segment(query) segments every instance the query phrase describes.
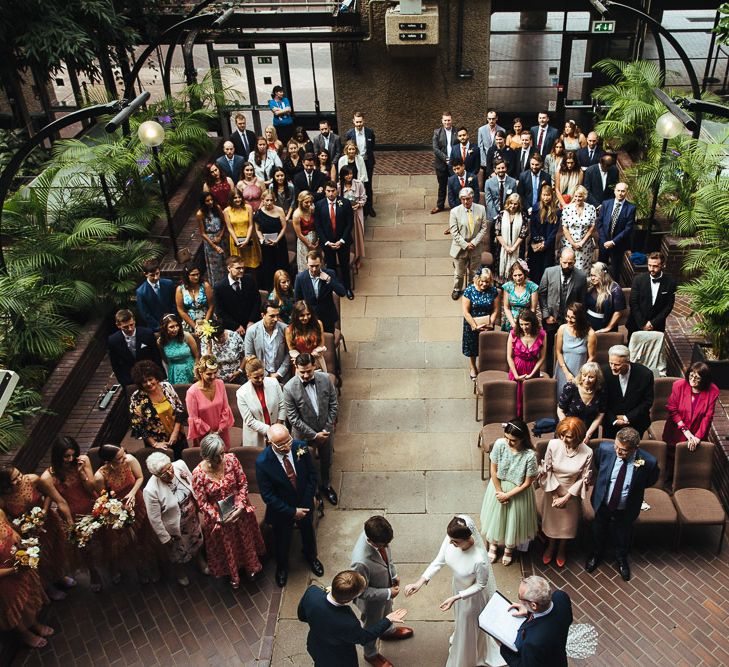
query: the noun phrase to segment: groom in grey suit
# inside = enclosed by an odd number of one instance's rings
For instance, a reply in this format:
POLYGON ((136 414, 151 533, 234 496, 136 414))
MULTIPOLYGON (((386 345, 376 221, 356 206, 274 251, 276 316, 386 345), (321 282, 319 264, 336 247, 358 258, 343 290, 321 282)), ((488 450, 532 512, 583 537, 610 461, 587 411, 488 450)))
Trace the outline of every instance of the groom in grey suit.
POLYGON ((309 445, 317 448, 320 462, 320 491, 333 506, 338 502, 337 494, 331 485, 330 472, 332 453, 332 433, 338 412, 337 392, 326 373, 316 372, 313 357, 307 353, 302 353, 295 360, 296 374, 284 387, 284 397, 287 419, 291 426, 294 439, 307 441, 309 445))
MULTIPOLYGON (((354 601, 361 612, 361 620, 364 627, 369 627, 386 617, 392 610, 392 601, 400 592, 400 582, 391 554, 390 544, 393 538, 393 531, 391 525, 383 516, 375 515, 367 520, 352 553, 352 562, 351 569, 362 575, 365 579, 367 586, 363 593, 354 601)), ((378 667, 384 667, 392 664, 377 651, 377 639, 364 644, 364 657, 367 662, 378 667)), ((392 625, 381 637, 385 640, 400 640, 412 637, 414 633, 411 628, 392 625)))
POLYGON ((452 209, 450 213, 449 227, 452 241, 450 255, 453 260, 454 272, 454 285, 451 297, 454 301, 458 299, 471 280, 480 263, 482 250, 481 245, 484 237, 488 238, 489 223, 486 216, 486 210, 484 206, 474 203, 474 190, 467 187, 461 189, 459 193, 460 205, 452 209))
POLYGON ((285 338, 285 333, 287 325, 279 320, 280 304, 276 301, 265 301, 261 307, 261 320, 248 327, 245 333, 244 344, 244 352, 246 356, 254 355, 263 363, 266 375, 275 379, 282 383, 288 379, 290 372, 290 357, 285 338))

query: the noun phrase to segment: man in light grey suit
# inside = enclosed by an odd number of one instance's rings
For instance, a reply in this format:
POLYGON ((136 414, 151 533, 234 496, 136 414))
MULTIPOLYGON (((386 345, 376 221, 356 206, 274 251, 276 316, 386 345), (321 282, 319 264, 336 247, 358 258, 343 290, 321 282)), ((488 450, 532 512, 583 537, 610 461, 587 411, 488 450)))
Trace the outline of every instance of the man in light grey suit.
MULTIPOLYGON (((367 586, 363 593, 354 602, 361 612, 361 620, 364 627, 369 627, 386 617, 392 610, 392 601, 400 592, 400 582, 391 554, 390 544, 393 538, 393 529, 384 516, 374 515, 367 520, 353 550, 351 569, 362 575, 365 579, 367 586)), ((376 639, 364 645, 364 657, 367 662, 378 667, 384 667, 392 664, 377 651, 377 643, 376 639)), ((390 629, 380 636, 384 640, 400 640, 412 637, 414 633, 411 628, 392 625, 390 629)))
POLYGON ((450 254, 453 260, 454 272, 454 285, 451 297, 454 301, 458 299, 463 291, 468 285, 481 261, 482 243, 484 237, 488 238, 489 224, 484 206, 474 203, 474 190, 467 187, 461 189, 459 193, 460 205, 452 209, 450 213, 449 226, 452 240, 450 254))
POLYGON ((261 320, 248 327, 245 334, 244 343, 244 352, 246 356, 254 355, 263 363, 266 376, 271 377, 281 382, 285 382, 290 376, 291 361, 285 337, 286 325, 279 320, 280 306, 277 302, 267 301, 261 305, 261 320))
POLYGON ((516 180, 507 174, 507 165, 504 160, 500 160, 494 163, 494 169, 495 175, 487 179, 484 186, 486 213, 488 220, 493 221, 496 219, 503 208, 507 197, 511 194, 516 192, 518 184, 516 180))
POLYGON ((570 248, 564 248, 560 254, 559 265, 547 268, 544 273, 538 289, 539 304, 542 317, 543 326, 547 335, 547 350, 546 354, 547 370, 552 376, 554 356, 554 340, 556 332, 560 325, 564 323, 567 308, 570 303, 577 302, 584 304, 587 284, 586 274, 579 269, 575 269, 575 252, 570 248))
POLYGON ((332 431, 338 412, 337 392, 326 373, 316 372, 313 357, 307 353, 302 353, 295 360, 296 374, 284 387, 284 397, 287 419, 291 426, 294 438, 305 441, 318 449, 320 465, 320 491, 333 506, 338 502, 337 494, 331 485, 330 474, 332 451, 332 431))
POLYGON ((478 129, 477 138, 477 142, 480 152, 480 159, 481 169, 479 175, 479 186, 483 192, 485 180, 490 174, 487 173, 487 155, 488 151, 494 144, 496 132, 500 130, 505 132, 504 128, 497 124, 498 118, 497 112, 493 109, 487 110, 487 123, 478 129))

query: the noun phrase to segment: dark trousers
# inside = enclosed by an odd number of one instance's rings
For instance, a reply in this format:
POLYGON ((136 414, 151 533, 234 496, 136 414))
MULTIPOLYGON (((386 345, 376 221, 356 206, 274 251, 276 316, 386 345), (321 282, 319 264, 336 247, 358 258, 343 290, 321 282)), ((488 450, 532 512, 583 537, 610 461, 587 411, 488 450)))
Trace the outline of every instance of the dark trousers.
MULTIPOLYGON (((272 527, 276 557, 277 570, 288 570, 289 564, 289 555, 292 532, 295 529, 293 520, 291 524, 283 523, 274 523, 272 527)), ((304 555, 309 561, 314 559, 317 555, 316 539, 313 524, 312 509, 304 519, 299 520, 297 523, 299 527, 301 535, 304 555)))
POLYGON ((560 325, 558 321, 551 324, 544 322, 543 325, 546 335, 546 346, 547 344, 545 363, 546 369, 550 376, 554 377, 554 350, 556 333, 560 325))
POLYGON ((367 201, 364 208, 364 214, 366 215, 374 209, 373 204, 373 180, 374 164, 369 159, 365 159, 365 164, 368 180, 364 185, 367 197, 367 201))
POLYGON ((614 540, 616 557, 618 561, 627 560, 632 534, 633 521, 627 516, 625 510, 610 511, 604 502, 596 512, 592 526, 593 542, 593 552, 598 556, 603 554, 611 532, 614 540))
POLYGON ((436 175, 438 186, 436 206, 441 209, 445 208, 445 203, 447 192, 447 186, 449 175, 447 169, 436 169, 436 175))
POLYGON ((327 245, 323 246, 325 260, 327 267, 336 271, 338 265, 338 274, 345 288, 349 290, 351 282, 350 277, 349 259, 350 251, 350 244, 345 244, 336 250, 327 245))
POLYGON ((625 248, 617 246, 611 249, 599 248, 599 261, 600 261, 608 265, 608 270, 613 279, 619 283, 622 260, 625 252, 625 248))
MULTIPOLYGON (((309 445, 317 449, 319 459, 320 467, 319 482, 321 486, 326 487, 330 486, 331 482, 330 475, 330 471, 333 447, 331 434, 326 442, 319 444, 313 441, 309 441, 309 445)), ((329 371, 333 373, 333 369, 329 371)))

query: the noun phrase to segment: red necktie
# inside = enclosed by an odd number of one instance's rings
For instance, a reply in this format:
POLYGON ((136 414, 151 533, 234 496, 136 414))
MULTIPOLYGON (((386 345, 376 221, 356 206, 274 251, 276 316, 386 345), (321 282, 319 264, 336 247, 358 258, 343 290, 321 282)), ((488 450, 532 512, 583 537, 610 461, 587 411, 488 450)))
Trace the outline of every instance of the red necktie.
POLYGON ((294 469, 288 457, 288 454, 283 456, 283 463, 285 471, 293 488, 296 489, 297 487, 297 477, 294 469))
POLYGON ((460 182, 461 188, 465 187, 465 179, 462 177, 459 178, 460 182))
POLYGON ((379 546, 378 551, 382 558, 385 564, 389 566, 389 561, 387 555, 386 547, 380 547, 379 546))
POLYGON ((332 236, 336 241, 336 215, 335 206, 334 202, 330 202, 330 219, 332 231, 332 236))
POLYGON ((465 164, 466 156, 466 146, 464 145, 462 145, 462 159, 464 162, 465 164))
POLYGON ((544 128, 541 128, 540 131, 538 139, 538 151, 541 155, 542 153, 544 133, 544 128))
POLYGON ((619 470, 614 487, 608 502, 608 508, 611 512, 617 510, 620 502, 627 470, 627 460, 624 459, 619 470))

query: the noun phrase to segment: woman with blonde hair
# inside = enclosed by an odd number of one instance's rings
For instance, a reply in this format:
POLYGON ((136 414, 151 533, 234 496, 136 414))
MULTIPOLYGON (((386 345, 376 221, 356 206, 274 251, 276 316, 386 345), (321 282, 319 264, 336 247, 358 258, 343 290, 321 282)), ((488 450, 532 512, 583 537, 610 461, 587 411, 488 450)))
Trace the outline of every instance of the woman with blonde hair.
POLYGON ((501 247, 499 261, 499 277, 501 281, 507 281, 509 274, 509 270, 516 260, 524 254, 525 240, 529 233, 528 219, 522 213, 522 207, 521 198, 516 192, 507 197, 504 206, 495 222, 495 231, 496 239, 501 247))
POLYGON ((264 137, 267 143, 268 148, 274 151, 280 155, 283 149, 283 144, 278 137, 277 131, 273 125, 265 126, 264 133, 264 137))
POLYGON ((588 444, 590 439, 597 436, 606 411, 606 394, 604 390, 604 378, 600 365, 593 361, 588 361, 582 366, 572 382, 566 383, 558 397, 557 414, 560 420, 569 417, 576 417, 582 420, 586 428, 584 439, 585 444, 588 444))
POLYGON ((494 283, 492 272, 486 267, 474 275, 472 284, 467 287, 461 298, 463 318, 462 349, 463 354, 468 357, 470 370, 469 375, 472 381, 475 381, 478 373, 477 363, 478 353, 478 340, 481 331, 493 330, 500 312, 500 294, 494 283))
POLYGON ((589 274, 595 245, 594 238, 597 216, 595 207, 586 202, 588 191, 584 186, 580 185, 575 189, 573 201, 564 208, 562 213, 563 247, 571 247, 575 254, 575 267, 589 274))
POLYGON ((213 355, 202 355, 195 365, 195 376, 197 380, 188 390, 185 397, 188 414, 188 439, 193 446, 199 446, 201 439, 210 433, 219 434, 225 444, 226 452, 230 447, 229 428, 234 424, 233 414, 228 401, 224 382, 218 378, 218 361, 213 355))
POLYGON ((297 199, 298 205, 292 217, 292 225, 297 237, 297 268, 299 272, 303 271, 307 269, 307 264, 306 255, 311 250, 315 250, 319 244, 314 225, 314 197, 312 193, 306 190, 302 190, 298 195, 297 199))
POLYGON ((591 267, 589 277, 590 288, 586 294, 585 303, 589 323, 596 333, 612 332, 617 331, 618 323, 621 313, 626 307, 625 298, 622 289, 613 279, 606 264, 602 262, 596 262, 591 267))
POLYGON ((223 211, 224 220, 229 236, 229 255, 242 257, 246 268, 255 269, 261 264, 261 249, 253 218, 254 212, 252 206, 245 200, 241 191, 236 187, 230 194, 229 204, 223 211))
POLYGON ((348 140, 343 147, 343 154, 339 159, 337 165, 337 172, 338 176, 343 166, 349 166, 353 171, 353 177, 363 183, 368 182, 368 176, 365 164, 363 159, 359 154, 358 146, 354 140, 348 140))
POLYGON ((286 270, 280 269, 274 273, 273 280, 273 287, 268 297, 268 301, 278 303, 279 311, 279 320, 287 324, 290 322, 294 301, 293 283, 289 274, 286 270))

